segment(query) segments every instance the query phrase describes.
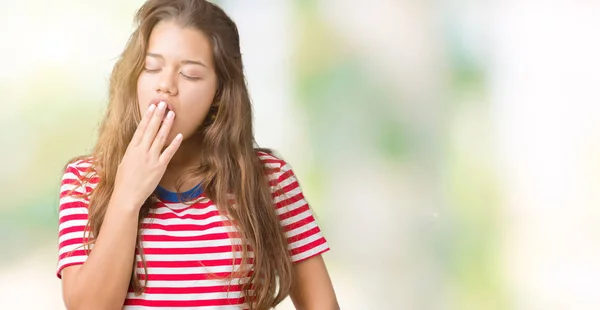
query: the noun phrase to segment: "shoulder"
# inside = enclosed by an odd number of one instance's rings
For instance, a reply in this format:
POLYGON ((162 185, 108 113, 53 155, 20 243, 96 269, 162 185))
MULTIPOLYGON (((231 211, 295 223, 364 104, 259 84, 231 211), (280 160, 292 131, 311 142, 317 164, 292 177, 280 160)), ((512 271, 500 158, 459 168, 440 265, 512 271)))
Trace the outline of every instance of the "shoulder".
POLYGON ((257 152, 259 159, 264 167, 266 172, 270 178, 278 178, 285 174, 293 173, 292 168, 289 163, 288 163, 273 151, 260 149, 257 152))
POLYGON ((276 155, 271 151, 268 152, 258 151, 259 157, 262 163, 265 168, 265 172, 268 178, 269 184, 274 195, 275 202, 287 204, 297 200, 302 200, 304 199, 302 191, 300 186, 300 182, 294 172, 290 164, 280 157, 276 155), (293 201, 288 198, 294 198, 293 201))
POLYGON ((86 185, 89 186, 95 186, 98 182, 98 178, 93 162, 93 158, 90 156, 81 156, 71 160, 65 165, 62 178, 62 186, 65 186, 74 189, 77 187, 86 185))
POLYGON ((95 172, 93 161, 93 156, 81 156, 70 160, 65 166, 64 171, 65 174, 73 174, 79 178, 83 178, 84 176, 89 175, 95 174, 96 170, 95 172))

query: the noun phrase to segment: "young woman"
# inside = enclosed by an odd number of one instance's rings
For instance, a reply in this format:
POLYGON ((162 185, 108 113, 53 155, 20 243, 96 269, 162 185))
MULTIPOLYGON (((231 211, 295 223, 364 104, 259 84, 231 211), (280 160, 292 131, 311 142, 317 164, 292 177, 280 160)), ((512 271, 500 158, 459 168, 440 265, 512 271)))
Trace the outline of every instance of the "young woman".
POLYGON ((74 159, 66 166, 60 192, 58 277, 62 279, 63 300, 68 309, 271 309, 289 295, 297 309, 339 309, 322 255, 329 249, 290 166, 267 150, 255 148, 252 126, 251 105, 245 82, 237 28, 233 21, 217 6, 202 0, 148 0, 135 15, 138 25, 127 44, 111 75, 109 105, 101 126, 97 143, 91 155, 74 159))

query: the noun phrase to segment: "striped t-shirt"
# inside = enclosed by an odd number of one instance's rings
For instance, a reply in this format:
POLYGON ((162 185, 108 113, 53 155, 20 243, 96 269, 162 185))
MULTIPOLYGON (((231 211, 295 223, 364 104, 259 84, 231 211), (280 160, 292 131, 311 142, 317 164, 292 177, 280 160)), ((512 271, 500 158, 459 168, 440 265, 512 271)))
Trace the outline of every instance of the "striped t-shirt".
MULTIPOLYGON (((199 190, 199 201, 191 205, 178 202, 177 194, 159 188, 156 193, 160 201, 145 220, 142 232, 143 247, 148 269, 148 279, 146 291, 137 297, 131 290, 125 300, 124 309, 172 308, 185 309, 247 309, 240 285, 249 278, 223 280, 222 276, 230 275, 232 271, 238 269, 242 254, 231 247, 240 243, 240 239, 236 237, 236 230, 209 199, 199 190)), ((293 263, 329 251, 327 243, 302 192, 298 182, 290 166, 284 161, 266 153, 259 152, 259 157, 268 170, 275 207, 286 235, 293 263)), ((83 244, 85 227, 88 219, 88 199, 75 197, 73 193, 90 193, 98 183, 98 177, 91 177, 84 189, 78 183, 91 167, 91 160, 77 160, 67 166, 61 183, 59 214, 59 255, 57 275, 60 279, 63 268, 83 264, 87 257, 83 244)), ((139 274, 144 275, 141 263, 137 266, 139 274)), ((182 195, 195 194, 197 187, 182 195)))

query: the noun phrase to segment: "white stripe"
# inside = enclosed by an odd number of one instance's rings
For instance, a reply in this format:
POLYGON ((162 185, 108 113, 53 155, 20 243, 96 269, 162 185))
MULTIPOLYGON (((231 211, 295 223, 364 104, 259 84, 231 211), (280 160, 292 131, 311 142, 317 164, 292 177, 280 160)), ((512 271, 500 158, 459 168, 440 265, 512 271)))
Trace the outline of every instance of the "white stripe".
POLYGON ((294 197, 297 195, 302 193, 300 187, 296 187, 295 189, 288 191, 277 196, 273 199, 273 200, 275 204, 280 202, 286 199, 294 197))
MULTIPOLYGON (((76 202, 83 202, 86 207, 88 203, 88 201, 86 198, 82 197, 75 197, 72 195, 68 195, 70 196, 64 196, 60 198, 59 202, 60 204, 76 202)), ((87 207, 85 208, 87 211, 87 207)))
POLYGON ((184 280, 170 281, 148 281, 148 288, 162 288, 166 287, 173 288, 178 288, 201 287, 206 287, 223 285, 227 285, 229 284, 234 285, 248 283, 250 277, 244 277, 242 278, 236 278, 231 280, 233 281, 228 281, 228 279, 219 280, 215 279, 199 280, 190 280, 182 281, 184 280))
POLYGON ((307 204, 308 204, 306 200, 305 199, 301 199, 291 204, 281 207, 276 210, 277 214, 280 215, 294 210, 298 208, 302 207, 307 204))
POLYGON ((304 238, 295 242, 290 243, 289 246, 290 249, 295 249, 303 246, 317 240, 322 238, 322 234, 321 233, 317 233, 310 236, 304 238))
POLYGON ((276 158, 272 155, 266 152, 260 151, 258 152, 257 153, 260 159, 274 159, 276 158))
POLYGON ((79 170, 78 168, 86 168, 91 167, 92 164, 86 160, 88 160, 92 158, 90 157, 84 159, 80 159, 68 165, 79 170))
MULTIPOLYGON (((84 231, 82 230, 83 231, 73 232, 61 235, 58 240, 59 244, 66 241, 74 239, 82 238, 84 237, 84 231)), ((87 236, 87 232, 85 235, 86 236, 87 236)))
POLYGON ((87 215, 88 213, 88 209, 85 207, 76 207, 74 208, 68 208, 64 209, 59 212, 59 218, 61 218, 72 215, 87 215))
MULTIPOLYGON (((217 266, 207 266, 189 267, 185 268, 181 267, 173 268, 166 268, 150 267, 148 269, 148 274, 155 275, 179 275, 200 274, 223 273, 228 273, 240 270, 239 265, 234 266, 230 264, 227 265, 217 266)), ((143 274, 145 270, 141 267, 137 267, 138 273, 143 274)), ((200 264, 200 262, 197 263, 200 264)))
POLYGON ((327 249, 328 248, 327 243, 325 243, 309 250, 292 256, 292 261, 295 262, 302 260, 315 255, 315 254, 323 251, 327 249))
MULTIPOLYGON (((64 258, 58 262, 57 271, 63 268, 63 267, 72 263, 82 264, 86 261, 87 257, 88 256, 81 255, 77 255, 79 256, 72 256, 64 258)), ((61 273, 62 275, 62 270, 61 273)))
POLYGON ((70 252, 74 250, 84 250, 88 248, 86 247, 84 247, 80 244, 74 244, 70 245, 64 246, 59 249, 59 255, 62 255, 66 253, 70 252))
POLYGON ((205 240, 191 241, 143 241, 144 248, 199 248, 221 246, 230 246, 234 244, 241 244, 242 240, 239 238, 233 238, 231 239, 228 238, 224 239, 205 240))
POLYGON ((266 163, 265 162, 264 167, 268 169, 275 170, 275 171, 270 173, 269 175, 271 176, 272 175, 276 177, 274 178, 278 178, 279 177, 281 165, 278 163, 266 163))
MULTIPOLYGON (((230 306, 212 306, 211 305, 210 310, 233 310, 248 309, 248 307, 246 306, 242 306, 232 305, 230 306)), ((153 307, 135 306, 125 306, 124 305, 123 310, 142 310, 157 309, 153 307)), ((207 310, 207 308, 203 306, 201 307, 191 307, 179 308, 177 309, 194 310, 207 310)), ((140 298, 139 296, 138 299, 140 298)))
POLYGON ((220 216, 212 216, 206 219, 174 218, 165 219, 153 218, 144 218, 143 223, 149 224, 172 225, 208 225, 217 223, 221 223, 228 220, 226 217, 220 216))
POLYGON ((168 203, 162 202, 166 206, 161 206, 152 211, 153 213, 158 214, 175 214, 179 216, 187 215, 191 214, 196 215, 201 215, 206 214, 210 212, 218 211, 218 208, 214 204, 206 205, 199 207, 190 208, 192 206, 182 203, 168 203), (177 209, 182 209, 187 206, 188 208, 182 211, 175 212, 170 208, 177 209))
POLYGON ((217 226, 212 228, 200 231, 196 230, 172 231, 165 230, 152 228, 153 229, 144 229, 143 232, 144 235, 163 235, 177 237, 186 237, 197 236, 201 234, 211 234, 220 233, 235 232, 238 230, 233 226, 217 226))
POLYGON ((131 292, 127 294, 127 299, 141 299, 149 301, 197 301, 217 299, 238 298, 242 296, 241 292, 237 291, 233 291, 229 292, 205 293, 197 294, 199 293, 191 294, 143 294, 140 296, 135 296, 135 294, 131 292))
MULTIPOLYGON (((79 180, 79 177, 77 175, 70 171, 67 171, 67 172, 63 174, 63 180, 79 180)), ((79 170, 75 168, 75 169, 79 171, 79 170)))
POLYGON ((69 191, 73 190, 73 193, 77 193, 84 194, 86 193, 84 189, 80 186, 82 185, 70 184, 63 184, 62 186, 61 184, 60 191, 62 192, 69 191))
POLYGON ((297 178, 293 175, 291 175, 286 178, 286 179, 279 182, 278 185, 278 186, 282 188, 295 182, 298 182, 297 178))
POLYGON ((286 232, 285 233, 286 237, 288 238, 293 237, 297 235, 305 232, 318 226, 316 222, 317 221, 311 221, 305 225, 286 232))
MULTIPOLYGON (((223 253, 218 253, 196 254, 145 254, 145 259, 148 261, 199 261, 208 260, 227 259, 242 258, 242 252, 234 252, 236 253, 228 252, 223 253)), ((248 252, 247 255, 249 258, 253 258, 253 252, 248 252)), ((137 255, 137 259, 141 261, 141 256, 137 255)))
POLYGON ((86 220, 69 220, 59 224, 59 231, 62 231, 63 229, 75 226, 84 226, 86 225, 88 221, 86 220))
POLYGON ((289 225, 289 224, 298 222, 312 215, 313 215, 311 210, 309 209, 307 209, 307 210, 301 213, 289 218, 285 219, 281 221, 281 225, 284 226, 289 225))

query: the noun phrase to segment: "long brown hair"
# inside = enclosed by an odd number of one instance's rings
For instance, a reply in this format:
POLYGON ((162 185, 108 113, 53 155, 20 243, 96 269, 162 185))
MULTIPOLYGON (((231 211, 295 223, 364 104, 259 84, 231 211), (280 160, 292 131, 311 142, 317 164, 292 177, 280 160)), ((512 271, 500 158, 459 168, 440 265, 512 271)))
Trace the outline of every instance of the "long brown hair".
MULTIPOLYGON (((135 18, 137 28, 130 37, 123 52, 115 65, 110 78, 109 105, 100 127, 98 140, 91 154, 95 177, 99 177, 99 183, 90 196, 88 230, 91 245, 99 233, 114 186, 117 169, 140 119, 136 89, 137 79, 143 68, 143 62, 151 32, 158 22, 167 20, 176 22, 183 27, 191 27, 203 32, 211 41, 215 68, 219 83, 214 101, 218 112, 200 127, 202 139, 199 163, 196 169, 181 177, 199 179, 207 196, 235 223, 242 240, 242 267, 230 276, 250 276, 250 282, 241 288, 252 309, 269 309, 280 303, 290 292, 292 280, 292 264, 285 237, 273 204, 271 191, 264 166, 258 156, 253 135, 251 103, 245 81, 237 27, 221 8, 205 0, 149 0, 138 11, 135 18), (248 263, 249 251, 253 251, 253 267, 248 263), (235 206, 230 201, 230 194, 234 196, 235 206)), ((142 220, 154 206, 154 200, 150 196, 141 208, 136 250, 142 257, 145 273, 147 274, 140 234, 142 220)), ((134 256, 131 286, 137 294, 141 294, 146 286, 139 279, 137 272, 137 261, 134 256)))

